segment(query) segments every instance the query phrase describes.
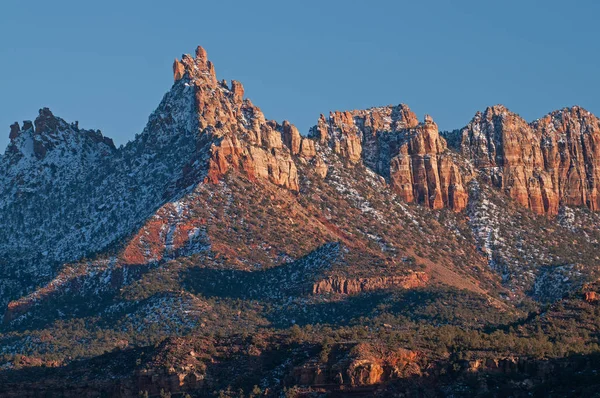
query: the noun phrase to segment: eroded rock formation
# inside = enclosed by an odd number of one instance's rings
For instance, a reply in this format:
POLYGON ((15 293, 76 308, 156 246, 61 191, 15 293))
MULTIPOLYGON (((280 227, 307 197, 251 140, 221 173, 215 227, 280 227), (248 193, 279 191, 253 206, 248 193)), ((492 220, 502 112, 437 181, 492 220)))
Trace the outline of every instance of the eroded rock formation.
POLYGON ((356 345, 350 350, 350 354, 336 363, 321 364, 310 361, 301 366, 295 367, 292 373, 295 383, 302 385, 334 385, 352 387, 374 386, 393 379, 420 376, 422 372, 418 362, 419 356, 416 352, 404 349, 391 350, 386 348, 364 343, 356 345))
POLYGON ((588 303, 596 302, 600 300, 600 296, 597 292, 591 291, 589 291, 584 293, 584 297, 585 301, 590 302, 588 303))
MULTIPOLYGON (((261 110, 249 100, 244 98, 244 89, 241 83, 233 80, 230 88, 225 81, 217 81, 214 66, 208 59, 204 48, 198 47, 195 57, 184 55, 181 61, 176 60, 174 64, 174 77, 176 81, 182 80, 195 90, 195 109, 201 136, 210 136, 210 156, 207 180, 215 183, 229 170, 234 169, 246 173, 250 179, 259 178, 266 179, 277 185, 296 191, 299 190, 297 168, 292 156, 301 152, 303 139, 296 128, 287 122, 281 125, 273 121, 266 120, 261 110)), ((314 151, 307 149, 302 152, 307 157, 314 156, 314 151)), ((199 144, 206 143, 200 137, 199 144)))
POLYGON ((332 277, 316 282, 313 286, 313 294, 324 294, 328 293, 347 294, 347 295, 390 288, 410 289, 425 286, 429 280, 429 276, 423 272, 414 272, 410 274, 401 276, 387 276, 367 278, 354 278, 332 277))
POLYGON ((35 121, 24 121, 22 129, 17 121, 10 126, 9 142, 8 151, 20 157, 32 155, 39 160, 44 159, 49 152, 58 147, 67 147, 75 153, 81 147, 93 147, 99 151, 101 156, 108 155, 116 150, 113 140, 108 137, 103 136, 99 130, 88 130, 80 129, 77 122, 69 123, 53 114, 49 108, 41 108, 35 121))
POLYGON ((600 172, 597 165, 600 154, 600 120, 580 107, 566 108, 552 113, 530 124, 501 105, 486 108, 484 113, 478 112, 469 124, 461 130, 459 143, 462 154, 472 161, 481 174, 487 177, 492 185, 503 190, 520 204, 539 214, 556 215, 560 205, 586 206, 592 210, 598 210, 600 206, 598 195, 598 185, 600 181, 600 172))
POLYGON ((415 114, 404 104, 399 105, 346 112, 332 112, 327 119, 322 114, 316 126, 311 129, 311 134, 318 142, 329 145, 333 151, 354 164, 362 160, 366 166, 377 172, 388 180, 392 188, 404 201, 420 203, 434 209, 446 207, 459 211, 465 207, 468 199, 465 185, 471 174, 461 171, 457 162, 448 151, 446 142, 439 134, 438 127, 430 116, 426 116, 423 122, 419 123, 415 114))

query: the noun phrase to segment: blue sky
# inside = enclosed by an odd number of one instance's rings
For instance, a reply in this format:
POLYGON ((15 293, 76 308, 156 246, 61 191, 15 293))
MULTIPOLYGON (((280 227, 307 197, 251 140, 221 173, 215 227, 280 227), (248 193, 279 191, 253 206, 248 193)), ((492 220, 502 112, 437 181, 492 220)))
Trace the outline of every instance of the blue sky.
POLYGON ((264 111, 267 118, 292 121, 304 134, 321 113, 405 102, 421 117, 429 112, 443 129, 462 128, 476 111, 500 102, 530 121, 558 108, 578 104, 600 115, 600 23, 600 1, 510 1, 498 2, 468 1, 221 1, 217 2, 191 1, 40 1, 2 0, 0 7, 0 129, 0 147, 6 147, 10 123, 35 118, 39 108, 46 106, 68 121, 78 120, 83 128, 98 128, 121 145, 142 130, 149 116, 172 83, 172 60, 184 53, 192 53, 197 45, 205 46, 220 78, 241 80, 249 98, 264 111))

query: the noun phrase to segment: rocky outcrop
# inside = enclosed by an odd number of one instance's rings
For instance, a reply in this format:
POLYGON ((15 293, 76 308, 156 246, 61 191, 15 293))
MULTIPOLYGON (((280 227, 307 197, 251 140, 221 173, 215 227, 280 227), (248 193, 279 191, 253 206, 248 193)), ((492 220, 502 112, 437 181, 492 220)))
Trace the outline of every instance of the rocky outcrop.
POLYGON ((381 383, 383 380, 384 369, 380 364, 368 359, 358 359, 351 362, 347 370, 349 384, 352 386, 372 385, 381 383))
POLYGON ((589 291, 584 293, 584 299, 589 303, 596 302, 600 300, 600 296, 597 292, 591 291, 589 291))
POLYGON ((33 155, 39 160, 44 159, 49 151, 59 147, 63 150, 73 150, 80 146, 92 146, 104 156, 114 152, 116 148, 112 139, 103 136, 99 130, 86 130, 80 129, 77 122, 70 124, 60 118, 53 115, 49 108, 42 108, 34 122, 28 121, 23 122, 23 129, 16 122, 10 126, 10 134, 9 153, 18 154, 29 156, 30 147, 33 155), (95 144, 105 144, 103 145, 93 145, 95 144))
POLYGON ((302 153, 306 157, 315 156, 308 145, 302 145, 303 139, 295 127, 286 121, 281 125, 273 121, 266 120, 261 110, 249 100, 244 98, 244 89, 241 83, 233 80, 230 88, 225 81, 217 82, 214 66, 208 59, 206 52, 202 47, 198 47, 195 57, 184 55, 181 61, 176 60, 174 64, 174 80, 186 79, 186 83, 195 90, 195 110, 197 115, 200 132, 198 148, 200 158, 203 154, 204 148, 208 142, 210 156, 206 180, 215 183, 230 170, 237 170, 244 173, 251 179, 261 178, 293 191, 299 190, 297 168, 292 156, 302 153))
POLYGON ((276 146, 269 149, 251 145, 248 145, 235 136, 226 136, 218 144, 214 144, 211 148, 211 157, 209 167, 208 180, 215 183, 230 169, 235 169, 245 172, 250 179, 260 178, 268 180, 277 185, 296 191, 299 189, 298 184, 298 178, 296 166, 289 153, 284 152, 280 146, 276 146))
MULTIPOLYGON (((600 154, 600 120, 580 107, 567 108, 552 113, 530 124, 519 116, 498 105, 477 113, 470 123, 451 140, 464 157, 472 163, 482 176, 494 186, 501 189, 520 204, 539 214, 556 215, 560 205, 586 206, 592 210, 600 209, 598 190, 600 171, 597 165, 600 154)), ((447 142, 439 133, 437 126, 429 115, 421 124, 406 105, 401 105, 342 112, 331 112, 327 118, 322 114, 310 133, 315 141, 328 146, 351 165, 361 162, 387 179, 392 189, 405 201, 424 204, 433 209, 450 208, 459 211, 466 207, 468 197, 465 186, 472 177, 472 171, 447 149, 447 142)))
POLYGON ((328 167, 326 163, 320 158, 317 158, 315 162, 314 169, 316 174, 322 178, 326 177, 328 173, 328 167))
POLYGON ((243 103, 244 89, 241 83, 237 81, 233 80, 232 79, 232 84, 231 91, 233 95, 233 99, 235 103, 243 103))
POLYGON ((598 185, 600 181, 600 171, 597 165, 600 154, 600 120, 580 107, 566 108, 552 113, 530 124, 501 105, 486 108, 484 113, 478 112, 469 124, 461 130, 457 145, 464 156, 471 160, 480 173, 487 178, 492 185, 504 191, 519 203, 539 214, 556 215, 560 205, 585 206, 592 210, 599 210, 598 185))
POLYGON ((18 136, 20 132, 20 126, 18 122, 14 122, 10 127, 10 131, 9 138, 11 141, 15 140, 18 136))
MULTIPOLYGON (((355 163, 362 159, 370 167, 379 172, 385 170, 389 165, 389 150, 386 152, 386 143, 381 141, 381 136, 399 132, 415 127, 419 124, 415 114, 404 104, 400 105, 341 112, 337 111, 329 113, 329 118, 321 114, 316 126, 311 129, 310 135, 323 144, 327 144, 337 153, 351 162, 355 163)), ((398 148, 390 148, 392 152, 398 148)))
POLYGON ((49 108, 42 108, 39 112, 39 116, 34 120, 35 132, 37 134, 41 134, 46 133, 51 134, 57 131, 61 125, 61 121, 53 115, 49 108))
POLYGON ((349 355, 334 363, 318 363, 313 360, 294 368, 292 374, 295 383, 304 386, 320 386, 357 387, 374 386, 394 379, 420 376, 422 372, 418 362, 419 356, 416 352, 404 349, 390 349, 365 343, 361 343, 351 347, 336 347, 344 351, 349 350, 349 355))
MULTIPOLYGON (((573 107, 553 112, 545 117, 533 123, 532 127, 540 138, 545 170, 549 175, 555 200, 561 205, 586 206, 592 210, 600 210, 600 199, 598 195, 598 187, 600 183, 600 169, 598 165, 600 157, 600 120, 589 112, 579 107, 573 107)), ((555 207, 550 207, 552 214, 557 214, 555 207)))
POLYGON ((354 278, 332 277, 316 282, 313 286, 313 294, 326 294, 331 293, 344 294, 348 295, 391 288, 404 289, 410 289, 425 286, 429 280, 429 276, 423 272, 413 272, 413 273, 401 276, 387 276, 367 278, 354 278))
POLYGON ((465 185, 471 174, 462 171, 454 157, 447 150, 447 143, 439 134, 438 128, 431 117, 426 116, 423 123, 419 123, 415 115, 405 104, 392 106, 347 112, 332 112, 327 119, 322 114, 316 126, 311 129, 311 136, 323 144, 327 143, 333 151, 353 164, 362 160, 366 166, 377 172, 389 181, 391 187, 404 201, 420 203, 434 209, 449 208, 459 211, 465 208, 468 198, 465 185))
POLYGON ((283 122, 282 129, 282 138, 284 143, 290 150, 294 155, 299 154, 301 146, 302 138, 297 128, 291 124, 287 120, 283 122))
POLYGON ((466 207, 468 196, 465 187, 465 181, 458 165, 447 151, 446 141, 439 135, 437 126, 430 117, 426 116, 425 121, 413 129, 406 131, 405 143, 401 144, 399 148, 399 154, 392 158, 390 164, 390 182, 393 189, 407 202, 414 202, 426 204, 432 209, 449 208, 459 211, 466 207))
POLYGON ((185 71, 185 66, 177 59, 174 60, 173 66, 174 80, 177 81, 183 78, 185 71))

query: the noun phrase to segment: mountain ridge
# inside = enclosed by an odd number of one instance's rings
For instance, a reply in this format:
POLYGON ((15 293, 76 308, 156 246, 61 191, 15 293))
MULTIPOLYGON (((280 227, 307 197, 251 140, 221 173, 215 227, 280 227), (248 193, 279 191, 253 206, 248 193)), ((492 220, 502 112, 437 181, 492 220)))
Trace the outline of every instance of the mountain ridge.
MULTIPOLYGON (((405 104, 323 114, 305 136, 291 122, 270 120, 246 97, 241 82, 218 80, 214 66, 200 46, 194 56, 185 55, 173 62, 173 85, 151 115, 143 132, 118 149, 97 130, 83 130, 56 117, 45 107, 36 121, 10 127, 11 144, 0 160, 0 266, 0 303, 4 310, 0 334, 2 366, 13 370, 22 354, 32 358, 32 362, 68 368, 74 359, 105 358, 100 354, 112 349, 135 353, 173 337, 182 337, 176 345, 197 345, 202 358, 212 358, 213 348, 228 358, 238 346, 255 353, 264 334, 277 345, 293 334, 338 336, 335 344, 311 341, 304 352, 292 343, 288 352, 293 361, 260 374, 264 387, 278 391, 298 383, 319 388, 318 368, 343 389, 385 384, 399 378, 428 374, 424 364, 435 358, 446 366, 462 354, 476 358, 469 366, 481 367, 482 353, 470 346, 464 353, 450 343, 426 343, 415 333, 424 327, 443 342, 446 331, 467 340, 459 329, 490 342, 499 334, 522 344, 534 344, 530 329, 506 337, 504 329, 520 323, 534 329, 533 319, 546 319, 544 309, 566 303, 593 317, 600 260, 595 254, 600 244, 600 213, 595 212, 600 121, 581 107, 566 108, 529 123, 502 106, 488 107, 462 129, 442 133, 430 115, 421 120, 405 104), (398 350, 389 352, 380 348, 389 332, 395 335, 398 350)), ((197 359, 202 363, 182 371, 160 370, 162 386, 178 391, 186 388, 225 389, 227 380, 207 377, 217 362, 197 359)), ((588 333, 583 346, 567 343, 576 353, 593 354, 598 340, 588 333)), ((548 357, 557 358, 558 344, 543 341, 538 348, 548 357)), ((494 366, 516 366, 494 345, 494 366)), ((134 396, 152 387, 142 376, 138 391, 130 390, 122 396, 134 396)), ((526 349, 514 346, 513 351, 526 356, 526 349)))
MULTIPOLYGON (((121 171, 111 172, 112 165, 104 166, 104 171, 93 165, 97 179, 121 178, 123 174, 136 175, 129 170, 146 157, 153 158, 166 148, 177 151, 179 160, 166 159, 161 168, 173 168, 161 195, 154 194, 152 209, 199 181, 216 183, 231 169, 242 171, 249 179, 262 178, 295 192, 299 191, 298 161, 306 163, 323 179, 330 169, 319 153, 331 151, 346 160, 348 167, 361 162, 383 178, 387 186, 405 202, 416 202, 434 209, 447 207, 456 211, 463 211, 468 205, 468 183, 477 175, 481 175, 499 189, 503 189, 520 204, 542 214, 557 215, 561 192, 568 191, 569 186, 550 189, 548 185, 559 185, 538 166, 541 149, 534 153, 534 166, 503 164, 505 147, 488 133, 479 144, 475 140, 475 131, 491 131, 496 127, 485 121, 497 118, 506 141, 521 145, 519 131, 528 130, 528 143, 552 128, 565 114, 572 117, 564 123, 590 120, 579 127, 592 129, 586 135, 597 136, 600 128, 595 129, 593 122, 600 126, 597 118, 578 106, 555 111, 531 123, 527 123, 501 105, 487 108, 485 112, 478 112, 466 128, 449 133, 440 133, 432 118, 427 115, 421 123, 407 105, 375 107, 364 110, 330 112, 329 117, 321 115, 316 125, 303 137, 293 124, 285 121, 281 124, 266 120, 261 110, 244 97, 244 87, 234 79, 230 85, 217 79, 214 66, 202 47, 197 47, 195 57, 185 55, 173 63, 174 85, 150 119, 145 131, 135 139, 118 148, 98 131, 81 130, 92 142, 107 146, 108 152, 100 152, 105 161, 114 158, 121 171), (182 134, 160 133, 162 124, 175 127, 175 131, 187 131, 182 134), (539 182, 530 186, 528 175, 536 175, 539 182), (498 155, 480 145, 502 150, 498 155), (450 140, 450 148, 458 152, 449 151, 446 137, 450 140), (181 147, 176 141, 189 143, 181 147), (504 167, 508 175, 502 178, 504 167)), ((34 123, 25 121, 22 131, 18 123, 11 126, 11 141, 3 158, 5 172, 12 168, 10 160, 27 149, 26 134, 36 137, 31 152, 38 161, 44 161, 47 152, 53 150, 52 137, 61 130, 79 133, 77 124, 70 125, 44 108, 34 123)), ((566 204, 595 206, 596 173, 592 175, 588 190, 582 176, 573 183, 581 192, 582 199, 566 198, 566 204)), ((116 194, 124 197, 128 186, 138 185, 132 181, 107 184, 122 185, 116 194)), ((91 204, 98 209, 114 207, 114 203, 103 203, 102 194, 99 203, 91 204)), ((130 226, 118 236, 107 238, 105 245, 134 230, 130 226)), ((574 179, 561 171, 564 186, 574 179)), ((131 214, 130 210, 113 209, 114 215, 131 214)), ((140 225, 144 218, 141 214, 130 222, 140 225)), ((76 260, 83 253, 75 251, 70 259, 76 260)), ((61 153, 76 153, 75 149, 64 148, 61 153)), ((4 187, 10 186, 10 177, 5 177, 4 187)), ((570 150, 584 152, 584 147, 570 150)), ((63 256, 56 259, 60 262, 68 258, 63 256)), ((567 125, 565 133, 573 134, 567 125)), ((48 266, 44 274, 52 272, 48 266)))

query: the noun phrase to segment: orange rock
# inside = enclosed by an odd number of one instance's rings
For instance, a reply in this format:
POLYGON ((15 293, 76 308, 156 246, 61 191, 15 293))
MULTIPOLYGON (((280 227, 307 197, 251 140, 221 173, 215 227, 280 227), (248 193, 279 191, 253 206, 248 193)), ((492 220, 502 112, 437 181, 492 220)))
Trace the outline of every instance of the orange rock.
POLYGON ((185 73, 185 67, 183 63, 182 63, 177 59, 175 59, 173 65, 174 80, 177 81, 183 78, 183 77, 185 73))
POLYGON ((384 371, 382 365, 367 359, 359 359, 353 361, 348 368, 347 371, 349 378, 350 385, 355 386, 362 386, 382 383, 384 371))
POLYGON ((315 162, 315 171, 317 175, 324 179, 327 175, 328 171, 328 167, 325 163, 321 158, 317 158, 315 162))
POLYGON ((376 277, 370 278, 354 278, 332 277, 316 282, 313 286, 313 294, 325 294, 330 293, 345 294, 349 295, 364 292, 392 288, 407 289, 411 289, 425 286, 429 280, 429 276, 422 272, 414 272, 408 275, 402 276, 376 277))
POLYGON ((244 93, 244 89, 242 84, 236 80, 232 80, 232 86, 231 90, 233 95, 234 101, 235 102, 239 104, 241 104, 243 100, 244 93))
POLYGON ((439 209, 445 207, 460 211, 466 207, 468 196, 465 187, 466 179, 471 178, 470 174, 464 177, 458 166, 448 152, 445 140, 439 135, 438 128, 431 117, 426 115, 424 122, 419 124, 416 115, 404 104, 399 105, 346 112, 331 112, 328 120, 322 114, 317 125, 311 129, 311 136, 322 143, 328 142, 333 151, 353 163, 361 161, 368 167, 387 178, 392 188, 403 201, 422 203, 433 209, 439 209))
POLYGON ((300 154, 303 158, 308 159, 312 158, 316 156, 315 141, 309 138, 302 138, 301 141, 300 150, 300 154))
POLYGON ((587 292, 586 291, 584 295, 585 301, 592 303, 590 302, 595 302, 599 300, 600 300, 600 295, 598 295, 598 293, 591 291, 587 292))
POLYGON ((324 115, 322 114, 321 114, 318 121, 317 126, 315 126, 314 130, 314 134, 318 140, 319 142, 323 144, 327 142, 328 138, 328 129, 329 131, 328 123, 324 115))
POLYGON ((580 107, 567 108, 552 113, 530 124, 501 105, 497 105, 486 109, 484 113, 477 113, 470 123, 461 132, 460 150, 483 174, 487 176, 493 185, 505 191, 520 204, 539 214, 557 215, 559 205, 586 206, 592 210, 598 210, 600 206, 597 187, 600 182, 600 170, 597 165, 600 154, 600 120, 580 107))
POLYGON ((208 61, 207 53, 205 49, 201 46, 197 46, 195 54, 196 59, 200 62, 204 63, 208 61))
POLYGON ((291 155, 299 153, 302 139, 296 128, 286 121, 282 127, 275 122, 266 120, 260 109, 252 104, 251 100, 244 100, 244 88, 238 81, 232 81, 230 90, 225 82, 217 80, 213 65, 203 47, 198 47, 194 58, 185 54, 180 61, 176 61, 174 67, 175 79, 179 78, 187 74, 190 79, 190 85, 195 91, 195 105, 201 134, 206 135, 198 147, 200 151, 207 139, 212 141, 206 181, 215 183, 230 170, 236 170, 246 174, 250 179, 261 178, 291 190, 298 190, 297 168, 291 155))
POLYGON ((302 138, 299 132, 295 126, 290 124, 287 120, 283 122, 282 129, 282 136, 284 144, 288 147, 293 155, 299 154, 302 138))

